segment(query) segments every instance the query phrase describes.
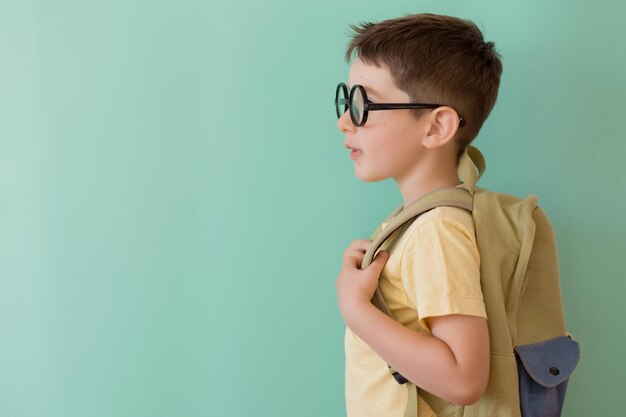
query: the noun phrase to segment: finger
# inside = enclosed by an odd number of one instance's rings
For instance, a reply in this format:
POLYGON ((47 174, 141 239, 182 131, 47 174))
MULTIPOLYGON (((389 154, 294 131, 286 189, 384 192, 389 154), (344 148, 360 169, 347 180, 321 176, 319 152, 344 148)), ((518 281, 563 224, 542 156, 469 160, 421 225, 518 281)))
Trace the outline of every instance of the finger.
POLYGON ((349 249, 346 249, 343 255, 343 257, 352 256, 358 256, 363 257, 365 253, 365 252, 359 249, 351 248, 347 248, 349 249))
POLYGON ((345 252, 344 257, 352 257, 356 258, 357 262, 357 264, 359 267, 363 260, 365 256, 366 251, 364 251, 357 249, 350 249, 345 252))
POLYGON ((360 239, 356 239, 358 240, 354 240, 349 246, 348 249, 355 249, 363 251, 365 251, 368 249, 372 242, 371 240, 360 239))
POLYGON ((348 248, 345 252, 346 255, 355 255, 364 256, 364 255, 366 252, 367 251, 359 248, 348 248))
POLYGON ((349 257, 353 257, 357 258, 360 262, 364 258, 366 251, 360 249, 352 248, 348 248, 344 253, 344 258, 349 257))
POLYGON ((388 252, 383 250, 384 251, 379 251, 376 255, 374 259, 368 267, 367 270, 371 269, 375 272, 379 274, 383 270, 386 263, 389 257, 389 253, 388 252))
POLYGON ((347 254, 343 256, 342 268, 360 268, 360 267, 362 260, 362 255, 360 258, 358 255, 354 254, 347 254))
POLYGON ((358 248, 352 247, 347 249, 344 253, 344 258, 347 257, 354 257, 358 259, 358 264, 360 264, 365 256, 367 249, 365 248, 358 248))

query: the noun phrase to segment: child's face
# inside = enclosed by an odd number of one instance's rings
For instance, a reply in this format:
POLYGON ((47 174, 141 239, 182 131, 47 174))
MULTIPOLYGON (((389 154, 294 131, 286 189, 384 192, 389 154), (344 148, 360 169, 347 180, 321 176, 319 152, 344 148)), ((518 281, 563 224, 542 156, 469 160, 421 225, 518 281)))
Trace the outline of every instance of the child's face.
MULTIPOLYGON (((411 110, 382 110, 370 111, 365 125, 357 128, 353 123, 347 110, 339 119, 336 126, 345 134, 345 146, 359 151, 352 151, 351 156, 354 160, 356 177, 366 182, 379 181, 390 177, 399 181, 411 174, 424 152, 421 142, 428 131, 427 117, 415 118, 411 110)), ((357 57, 351 66, 349 75, 348 88, 356 84, 362 85, 365 89, 369 100, 375 103, 411 103, 409 95, 395 86, 392 76, 387 68, 366 64, 357 57)))

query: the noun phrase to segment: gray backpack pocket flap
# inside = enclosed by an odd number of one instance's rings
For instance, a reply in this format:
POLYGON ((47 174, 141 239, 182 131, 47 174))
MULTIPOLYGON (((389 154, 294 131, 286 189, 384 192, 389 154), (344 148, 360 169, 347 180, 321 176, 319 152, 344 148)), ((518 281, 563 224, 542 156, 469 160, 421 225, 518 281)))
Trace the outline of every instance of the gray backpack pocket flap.
POLYGON ((577 342, 565 336, 559 336, 543 342, 515 347, 515 350, 525 369, 529 376, 537 383, 545 387, 553 387, 563 382, 568 379, 576 367, 580 357, 580 348, 577 342))

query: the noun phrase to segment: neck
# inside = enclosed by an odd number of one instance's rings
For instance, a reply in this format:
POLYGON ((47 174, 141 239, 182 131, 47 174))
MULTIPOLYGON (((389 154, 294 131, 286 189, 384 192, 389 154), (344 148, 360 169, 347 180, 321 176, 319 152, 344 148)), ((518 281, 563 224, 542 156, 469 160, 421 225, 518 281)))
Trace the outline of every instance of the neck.
POLYGON ((455 187, 461 183, 458 177, 456 164, 455 160, 444 164, 439 160, 431 159, 425 159, 415 166, 414 169, 395 179, 404 201, 404 207, 406 207, 424 195, 436 190, 444 188, 455 187))

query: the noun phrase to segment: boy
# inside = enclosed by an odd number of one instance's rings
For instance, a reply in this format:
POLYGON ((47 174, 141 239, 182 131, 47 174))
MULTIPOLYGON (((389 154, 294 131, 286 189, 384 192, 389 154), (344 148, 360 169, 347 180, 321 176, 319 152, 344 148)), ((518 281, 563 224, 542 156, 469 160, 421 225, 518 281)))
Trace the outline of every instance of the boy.
MULTIPOLYGON (((354 240, 344 253, 342 267, 336 282, 339 308, 347 327, 345 338, 346 368, 346 405, 348 417, 400 417, 404 415, 408 397, 406 386, 398 384, 389 371, 388 364, 417 386, 451 403, 467 405, 476 402, 485 391, 489 377, 489 337, 480 280, 480 261, 471 214, 459 207, 438 207, 418 217, 395 244, 392 254, 381 251, 366 270, 359 269, 370 240, 354 240), (370 302, 378 285, 396 320, 388 317, 370 302)), ((448 16, 417 14, 352 28, 355 32, 346 53, 348 63, 353 52, 358 52, 350 68, 348 85, 340 84, 337 89, 338 128, 345 134, 345 145, 354 161, 355 176, 367 182, 393 178, 398 185, 405 207, 433 190, 460 185, 456 167, 463 152, 476 136, 496 101, 502 65, 493 43, 485 42, 479 29, 471 22, 448 16)), ((436 416, 426 402, 418 398, 419 417, 436 416)))

